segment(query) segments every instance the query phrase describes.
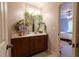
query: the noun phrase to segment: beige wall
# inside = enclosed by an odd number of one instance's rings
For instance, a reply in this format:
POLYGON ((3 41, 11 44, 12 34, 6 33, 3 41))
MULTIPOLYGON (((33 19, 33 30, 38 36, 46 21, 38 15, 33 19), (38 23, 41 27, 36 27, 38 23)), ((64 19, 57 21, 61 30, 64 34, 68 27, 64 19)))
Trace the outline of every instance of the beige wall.
POLYGON ((15 33, 13 25, 18 21, 22 19, 23 17, 24 19, 24 12, 25 8, 24 3, 17 3, 19 2, 13 3, 14 2, 10 3, 12 2, 8 3, 10 2, 6 3, 8 4, 8 23, 9 29, 9 33, 15 33))
POLYGON ((43 10, 43 17, 44 21, 46 24, 49 37, 49 41, 48 44, 49 42, 48 47, 51 52, 52 51, 58 52, 59 50, 59 42, 58 35, 59 29, 58 28, 59 22, 58 24, 59 18, 59 3, 46 3, 48 4, 44 5, 43 10))
MULTIPOLYGON (((59 6, 58 8, 59 4, 60 3, 44 3, 43 5, 43 2, 41 6, 44 19, 44 21, 46 24, 49 37, 48 44, 49 42, 48 47, 48 48, 51 52, 52 51, 58 52, 59 50, 59 45, 58 32, 58 24, 59 26, 58 22, 59 18, 58 19, 59 15, 58 17, 59 11, 59 6)), ((13 28, 14 30, 13 26, 15 23, 16 22, 20 19, 23 18, 24 7, 24 3, 8 3, 8 18, 9 22, 8 20, 9 32, 9 37, 10 37, 11 33, 14 33, 14 31, 13 28)), ((35 3, 34 2, 34 4, 35 4, 35 3)))

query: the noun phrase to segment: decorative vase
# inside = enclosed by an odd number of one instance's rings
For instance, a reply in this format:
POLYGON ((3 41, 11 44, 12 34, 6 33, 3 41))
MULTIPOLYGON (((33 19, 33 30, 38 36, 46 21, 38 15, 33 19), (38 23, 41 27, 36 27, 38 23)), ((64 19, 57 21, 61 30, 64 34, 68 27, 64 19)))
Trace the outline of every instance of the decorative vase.
POLYGON ((19 36, 24 36, 25 34, 25 32, 19 32, 19 36))

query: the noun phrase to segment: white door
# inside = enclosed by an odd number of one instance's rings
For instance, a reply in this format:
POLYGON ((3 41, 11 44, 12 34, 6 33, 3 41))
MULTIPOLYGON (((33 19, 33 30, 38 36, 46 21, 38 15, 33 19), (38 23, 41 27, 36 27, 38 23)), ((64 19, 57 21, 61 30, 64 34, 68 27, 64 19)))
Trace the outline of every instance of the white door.
MULTIPOLYGON (((72 22, 73 22, 73 31, 72 31, 72 45, 67 45, 60 49, 62 49, 63 53, 62 53, 64 56, 70 56, 71 57, 71 56, 75 56, 76 54, 75 55, 76 47, 73 46, 78 42, 76 42, 77 39, 76 38, 77 35, 76 34, 77 34, 76 30, 78 27, 76 26, 77 25, 77 23, 79 20, 77 20, 77 16, 76 16, 77 15, 77 3, 74 3, 72 4, 72 13, 73 13, 73 18, 72 19, 73 21, 72 22), (69 54, 68 51, 69 51, 69 54)), ((62 3, 60 5, 61 6, 62 3)), ((60 20, 59 23, 60 23, 60 20)), ((65 44, 66 42, 64 43, 65 44)), ((61 8, 61 7, 60 8, 61 8)), ((60 16, 59 16, 60 17, 60 16)), ((78 25, 79 26, 79 25, 78 25)), ((60 27, 60 26, 59 27, 60 27)), ((60 28, 59 28, 60 29, 60 28)), ((79 30, 78 31, 79 31, 79 30)))
POLYGON ((4 57, 7 56, 7 48, 6 50, 8 42, 8 37, 7 24, 7 3, 0 2, 0 57, 4 57))

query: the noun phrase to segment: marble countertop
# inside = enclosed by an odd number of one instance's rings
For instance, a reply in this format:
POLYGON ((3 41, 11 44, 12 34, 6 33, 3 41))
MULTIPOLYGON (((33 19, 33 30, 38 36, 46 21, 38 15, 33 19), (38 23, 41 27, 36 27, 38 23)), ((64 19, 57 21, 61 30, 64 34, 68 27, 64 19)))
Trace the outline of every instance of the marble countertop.
POLYGON ((17 38, 28 37, 37 36, 44 35, 48 35, 45 33, 36 33, 38 34, 31 33, 33 34, 28 34, 21 36, 20 36, 17 34, 12 34, 11 37, 12 39, 17 38))

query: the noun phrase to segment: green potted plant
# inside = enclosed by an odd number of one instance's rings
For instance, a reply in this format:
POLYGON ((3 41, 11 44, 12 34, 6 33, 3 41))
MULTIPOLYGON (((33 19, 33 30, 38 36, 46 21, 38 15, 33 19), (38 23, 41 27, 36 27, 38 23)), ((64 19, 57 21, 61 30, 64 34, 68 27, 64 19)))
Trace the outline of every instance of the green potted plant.
POLYGON ((40 23, 44 20, 43 19, 42 15, 35 15, 34 17, 36 21, 37 19, 39 24, 40 23))
POLYGON ((37 33, 38 32, 40 33, 47 32, 45 22, 44 24, 42 15, 36 15, 34 16, 38 23, 37 33))
POLYGON ((24 35, 27 30, 27 27, 31 25, 32 23, 33 16, 31 15, 27 12, 25 12, 24 15, 24 19, 19 20, 15 25, 15 30, 19 32, 20 34, 24 35))

